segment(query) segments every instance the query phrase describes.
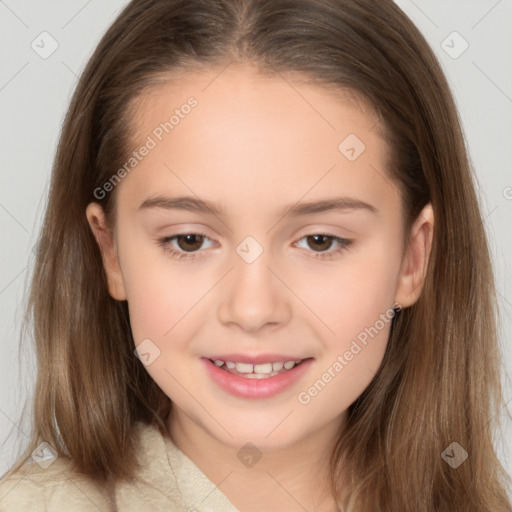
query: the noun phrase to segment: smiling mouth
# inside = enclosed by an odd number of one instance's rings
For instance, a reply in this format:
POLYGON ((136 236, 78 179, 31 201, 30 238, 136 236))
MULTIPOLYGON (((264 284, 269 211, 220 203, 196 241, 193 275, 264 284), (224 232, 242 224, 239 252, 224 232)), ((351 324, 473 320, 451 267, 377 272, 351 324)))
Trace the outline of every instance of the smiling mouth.
POLYGON ((241 363, 229 361, 215 360, 209 360, 221 369, 234 375, 249 379, 263 379, 275 376, 287 372, 300 365, 306 359, 281 362, 271 362, 259 364, 255 364, 241 363))

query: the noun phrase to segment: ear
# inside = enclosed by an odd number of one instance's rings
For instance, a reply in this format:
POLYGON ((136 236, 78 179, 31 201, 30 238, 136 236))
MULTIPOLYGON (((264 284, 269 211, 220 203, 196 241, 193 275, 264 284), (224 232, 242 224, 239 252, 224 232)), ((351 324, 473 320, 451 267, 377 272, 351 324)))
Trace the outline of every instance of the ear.
POLYGON ((417 301, 421 294, 423 287, 432 245, 434 225, 434 215, 432 206, 429 202, 420 213, 411 228, 407 246, 404 252, 404 256, 398 280, 395 300, 403 308, 409 307, 417 301))
POLYGON ((103 265, 107 276, 109 293, 115 299, 121 301, 127 299, 126 292, 117 254, 117 249, 113 235, 106 223, 104 211, 100 204, 92 202, 86 207, 86 217, 96 240, 99 246, 102 257, 103 265))

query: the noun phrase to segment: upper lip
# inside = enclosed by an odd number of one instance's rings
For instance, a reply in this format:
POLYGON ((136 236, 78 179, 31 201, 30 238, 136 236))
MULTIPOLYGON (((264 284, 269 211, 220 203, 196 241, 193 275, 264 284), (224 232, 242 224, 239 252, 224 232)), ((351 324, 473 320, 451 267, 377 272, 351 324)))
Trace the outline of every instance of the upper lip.
POLYGON ((250 364, 260 364, 272 362, 281 362, 302 360, 307 358, 297 356, 278 354, 269 354, 248 355, 246 354, 227 354, 221 355, 207 356, 205 357, 213 361, 217 360, 243 363, 250 364))

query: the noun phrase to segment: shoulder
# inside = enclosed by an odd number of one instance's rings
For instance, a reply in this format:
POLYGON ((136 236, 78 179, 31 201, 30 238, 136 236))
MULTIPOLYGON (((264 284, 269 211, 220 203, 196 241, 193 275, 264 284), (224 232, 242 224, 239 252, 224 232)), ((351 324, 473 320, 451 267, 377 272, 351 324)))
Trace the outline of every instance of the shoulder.
POLYGON ((59 457, 46 468, 30 460, 15 472, 11 471, 4 475, 0 480, 0 512, 19 512, 23 511, 40 512, 65 510, 71 512, 88 512, 92 510, 104 512, 111 512, 112 508, 105 493, 100 487, 85 476, 77 474, 73 469, 70 461, 64 457, 59 457))

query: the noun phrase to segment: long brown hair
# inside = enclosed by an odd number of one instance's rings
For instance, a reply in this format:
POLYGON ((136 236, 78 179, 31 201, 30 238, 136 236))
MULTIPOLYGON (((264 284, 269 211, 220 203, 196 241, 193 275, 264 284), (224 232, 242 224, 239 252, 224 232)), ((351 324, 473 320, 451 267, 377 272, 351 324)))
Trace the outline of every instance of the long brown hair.
POLYGON ((32 322, 39 364, 34 406, 34 435, 27 454, 43 439, 72 460, 79 471, 99 481, 114 482, 134 475, 136 444, 133 428, 138 421, 159 426, 163 433, 170 402, 135 356, 126 303, 110 297, 100 252, 85 217, 85 208, 91 201, 101 202, 112 224, 116 191, 99 200, 94 194, 126 160, 133 132, 132 105, 139 96, 175 71, 227 65, 231 62, 249 62, 270 73, 297 73, 313 82, 359 93, 380 114, 391 152, 388 173, 401 188, 407 229, 429 201, 435 213, 434 240, 423 292, 415 305, 402 311, 395 319, 383 363, 368 388, 349 409, 348 426, 337 441, 331 457, 332 490, 340 505, 353 512, 374 511, 500 512, 512 510, 505 489, 507 478, 493 450, 495 417, 502 400, 496 326, 496 299, 488 246, 460 123, 449 87, 434 54, 417 28, 391 0, 133 0, 127 5, 103 37, 82 74, 65 119, 52 174, 48 205, 40 238, 26 320, 32 322), (443 460, 442 453, 455 441, 469 454, 467 460, 455 469, 443 460), (352 480, 348 489, 341 489, 340 474, 348 468, 352 480))

